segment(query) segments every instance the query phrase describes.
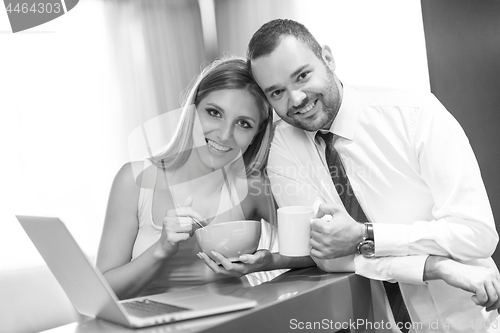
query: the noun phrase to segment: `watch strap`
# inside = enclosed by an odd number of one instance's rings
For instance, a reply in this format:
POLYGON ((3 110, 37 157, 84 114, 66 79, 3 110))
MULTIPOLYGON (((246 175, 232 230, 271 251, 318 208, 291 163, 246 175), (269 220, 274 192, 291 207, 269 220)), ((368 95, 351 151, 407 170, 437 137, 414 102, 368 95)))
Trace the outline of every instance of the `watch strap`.
POLYGON ((363 225, 365 225, 365 231, 363 239, 358 245, 357 247, 358 253, 363 255, 363 256, 367 258, 370 258, 374 257, 375 253, 374 254, 375 248, 373 225, 371 222, 367 222, 363 225))
POLYGON ((365 231, 364 240, 370 240, 374 241, 374 237, 373 224, 370 222, 366 222, 365 225, 365 231))

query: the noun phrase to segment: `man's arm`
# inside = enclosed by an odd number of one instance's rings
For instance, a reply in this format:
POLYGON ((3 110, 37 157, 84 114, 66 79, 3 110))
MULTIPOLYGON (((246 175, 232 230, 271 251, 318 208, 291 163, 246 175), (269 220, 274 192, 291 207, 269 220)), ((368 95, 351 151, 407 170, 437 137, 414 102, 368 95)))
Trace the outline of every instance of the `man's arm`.
POLYGON ((489 257, 496 248, 498 237, 490 205, 475 155, 461 126, 435 97, 426 98, 418 112, 404 114, 409 130, 407 135, 409 154, 418 160, 418 169, 415 170, 428 188, 432 201, 429 211, 430 218, 414 221, 410 224, 391 224, 380 221, 373 226, 376 239, 376 254, 382 256, 402 256, 418 254, 430 254, 446 256, 461 260, 469 260, 489 257))
POLYGON ((496 310, 500 308, 500 276, 498 272, 495 268, 488 268, 480 266, 474 266, 461 263, 445 257, 437 256, 429 256, 425 264, 424 275, 424 281, 436 280, 441 279, 451 286, 465 290, 473 294, 471 298, 474 303, 480 306, 486 307, 487 311, 496 310))
MULTIPOLYGON (((320 177, 320 171, 314 169, 310 162, 317 158, 314 145, 308 147, 304 137, 300 140, 291 140, 292 136, 285 136, 277 130, 270 153, 267 171, 271 182, 271 187, 278 206, 307 205, 312 206, 318 209, 322 203, 334 204, 341 201, 338 197, 330 193, 320 177)), ((399 258, 385 257, 368 260, 358 255, 351 254, 343 257, 324 259, 316 257, 312 258, 321 269, 330 272, 351 272, 356 271, 359 275, 378 280, 396 280, 409 283, 424 284, 422 279, 425 261, 428 256, 416 256, 412 258, 399 258), (395 265, 402 269, 391 269, 395 261, 401 261, 407 265, 395 265)), ((359 240, 363 237, 360 233, 359 240)), ((361 227, 360 223, 355 225, 361 227)), ((284 131, 292 130, 288 128, 284 131)))

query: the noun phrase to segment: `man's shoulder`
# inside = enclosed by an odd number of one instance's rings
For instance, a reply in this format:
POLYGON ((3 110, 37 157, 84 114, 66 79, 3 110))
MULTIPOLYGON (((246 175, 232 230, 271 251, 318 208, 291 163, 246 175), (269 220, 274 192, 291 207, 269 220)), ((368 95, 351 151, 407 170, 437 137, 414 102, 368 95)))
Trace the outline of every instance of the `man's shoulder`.
POLYGON ((431 99, 435 98, 433 94, 430 92, 422 90, 417 90, 401 89, 386 87, 354 87, 353 89, 361 106, 371 106, 375 107, 378 106, 382 107, 386 106, 405 107, 420 107, 425 104, 431 99))

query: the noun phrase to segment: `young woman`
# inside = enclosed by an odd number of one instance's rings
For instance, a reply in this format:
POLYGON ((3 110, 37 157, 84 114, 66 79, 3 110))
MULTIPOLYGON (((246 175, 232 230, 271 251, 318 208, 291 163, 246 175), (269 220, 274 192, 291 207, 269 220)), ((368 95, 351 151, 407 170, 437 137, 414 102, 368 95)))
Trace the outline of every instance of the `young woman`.
POLYGON ((275 209, 264 170, 272 134, 272 111, 260 89, 249 74, 245 60, 238 58, 230 58, 216 61, 202 72, 191 88, 184 103, 179 125, 172 139, 163 151, 142 161, 127 163, 119 171, 114 180, 111 190, 97 260, 97 266, 120 299, 180 289, 212 281, 224 276, 217 274, 196 254, 200 251, 192 235, 194 219, 208 223, 247 219, 262 220, 275 224, 275 209))

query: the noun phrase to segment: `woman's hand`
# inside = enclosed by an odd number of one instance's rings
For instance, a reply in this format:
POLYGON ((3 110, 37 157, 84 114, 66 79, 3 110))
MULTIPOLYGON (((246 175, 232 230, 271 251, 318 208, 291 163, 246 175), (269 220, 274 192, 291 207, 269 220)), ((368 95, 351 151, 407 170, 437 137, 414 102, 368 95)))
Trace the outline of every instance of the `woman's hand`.
POLYGON ((163 258, 171 257, 177 253, 180 242, 188 240, 193 234, 194 229, 192 217, 202 221, 204 219, 201 215, 191 208, 192 202, 192 197, 188 197, 182 206, 178 206, 177 208, 168 210, 164 219, 161 236, 158 242, 158 247, 155 253, 158 257, 163 258))
POLYGON ((259 250, 253 254, 246 254, 239 257, 239 262, 231 262, 221 254, 215 251, 211 253, 213 260, 205 253, 202 252, 198 253, 198 257, 204 261, 206 265, 210 267, 215 273, 228 276, 239 277, 250 273, 264 270, 272 260, 272 254, 267 250, 259 250))

